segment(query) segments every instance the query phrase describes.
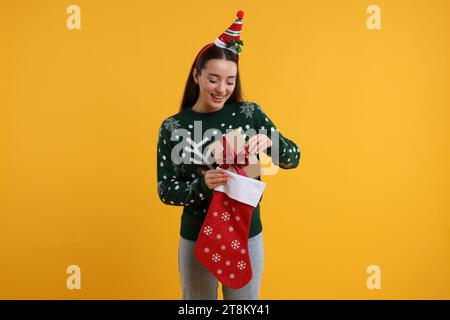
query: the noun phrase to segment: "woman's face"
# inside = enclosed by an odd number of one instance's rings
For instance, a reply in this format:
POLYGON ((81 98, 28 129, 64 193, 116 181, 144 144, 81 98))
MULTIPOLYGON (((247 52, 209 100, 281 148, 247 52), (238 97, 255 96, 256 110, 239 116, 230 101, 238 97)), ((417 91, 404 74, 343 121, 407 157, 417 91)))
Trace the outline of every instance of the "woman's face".
POLYGON ((224 104, 234 91, 236 80, 237 70, 237 66, 235 62, 221 59, 212 59, 207 62, 206 66, 202 71, 200 77, 197 77, 197 73, 194 69, 194 78, 196 83, 199 84, 200 91, 199 100, 198 102, 203 108, 213 110, 222 108, 224 104))

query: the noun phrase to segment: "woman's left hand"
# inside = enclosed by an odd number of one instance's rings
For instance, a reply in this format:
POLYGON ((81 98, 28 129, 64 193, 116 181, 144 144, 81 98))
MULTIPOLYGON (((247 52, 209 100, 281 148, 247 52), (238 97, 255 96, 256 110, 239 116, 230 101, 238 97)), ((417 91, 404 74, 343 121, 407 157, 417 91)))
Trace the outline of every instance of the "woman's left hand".
POLYGON ((267 136, 263 134, 257 134, 249 138, 249 139, 246 144, 249 146, 249 153, 252 154, 256 154, 264 151, 268 148, 272 146, 272 142, 270 138, 267 136))

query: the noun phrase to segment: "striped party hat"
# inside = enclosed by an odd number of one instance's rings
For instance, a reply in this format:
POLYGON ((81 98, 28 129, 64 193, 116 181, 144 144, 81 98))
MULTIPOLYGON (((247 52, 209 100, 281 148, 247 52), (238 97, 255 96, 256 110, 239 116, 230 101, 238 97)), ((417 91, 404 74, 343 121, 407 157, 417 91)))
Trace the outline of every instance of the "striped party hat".
POLYGON ((239 54, 242 50, 241 46, 245 45, 244 44, 240 37, 241 32, 243 24, 243 20, 244 12, 240 10, 236 14, 237 18, 226 31, 221 34, 213 43, 210 43, 203 47, 198 56, 195 65, 197 66, 199 60, 203 53, 209 48, 214 45, 223 48, 227 49, 231 51, 236 54, 239 59, 239 54))
POLYGON ((241 46, 242 46, 244 41, 240 40, 240 36, 243 24, 243 20, 244 12, 240 10, 237 13, 237 18, 226 31, 219 36, 214 42, 216 46, 228 49, 235 53, 235 54, 239 54, 242 50, 241 46))

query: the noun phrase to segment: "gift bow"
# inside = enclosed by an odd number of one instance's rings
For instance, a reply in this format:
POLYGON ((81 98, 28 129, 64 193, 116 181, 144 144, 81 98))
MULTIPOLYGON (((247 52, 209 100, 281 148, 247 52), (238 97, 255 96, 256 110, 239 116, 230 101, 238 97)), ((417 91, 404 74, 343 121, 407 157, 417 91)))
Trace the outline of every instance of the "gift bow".
POLYGON ((223 159, 225 160, 222 165, 219 166, 223 169, 226 169, 233 166, 238 174, 245 176, 248 176, 242 168, 249 164, 248 154, 249 155, 248 145, 246 144, 243 150, 241 150, 237 155, 232 147, 227 141, 226 137, 224 136, 222 137, 223 153, 223 159), (236 160, 243 158, 244 156, 244 163, 242 164, 236 160))

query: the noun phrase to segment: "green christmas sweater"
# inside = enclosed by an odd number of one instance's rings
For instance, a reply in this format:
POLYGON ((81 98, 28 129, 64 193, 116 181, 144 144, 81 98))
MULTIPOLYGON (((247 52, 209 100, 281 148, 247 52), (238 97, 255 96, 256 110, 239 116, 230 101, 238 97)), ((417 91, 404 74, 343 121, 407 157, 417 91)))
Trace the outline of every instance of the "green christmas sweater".
MULTIPOLYGON (((202 225, 209 207, 214 190, 209 189, 205 182, 204 177, 205 171, 219 166, 215 163, 210 163, 204 155, 208 145, 221 137, 229 130, 241 128, 247 142, 253 134, 262 133, 271 138, 278 134, 279 147, 277 148, 273 145, 264 152, 271 157, 274 164, 284 169, 291 169, 298 166, 300 158, 300 149, 296 143, 283 136, 268 116, 258 104, 253 102, 227 102, 220 110, 206 113, 200 113, 188 108, 164 120, 159 128, 157 148, 157 182, 159 198, 164 204, 183 207, 181 222, 180 235, 184 238, 190 240, 197 240, 202 225), (271 153, 277 150, 277 156, 271 153)), ((252 237, 262 232, 262 225, 260 215, 260 205, 254 208, 248 237, 252 237)))

